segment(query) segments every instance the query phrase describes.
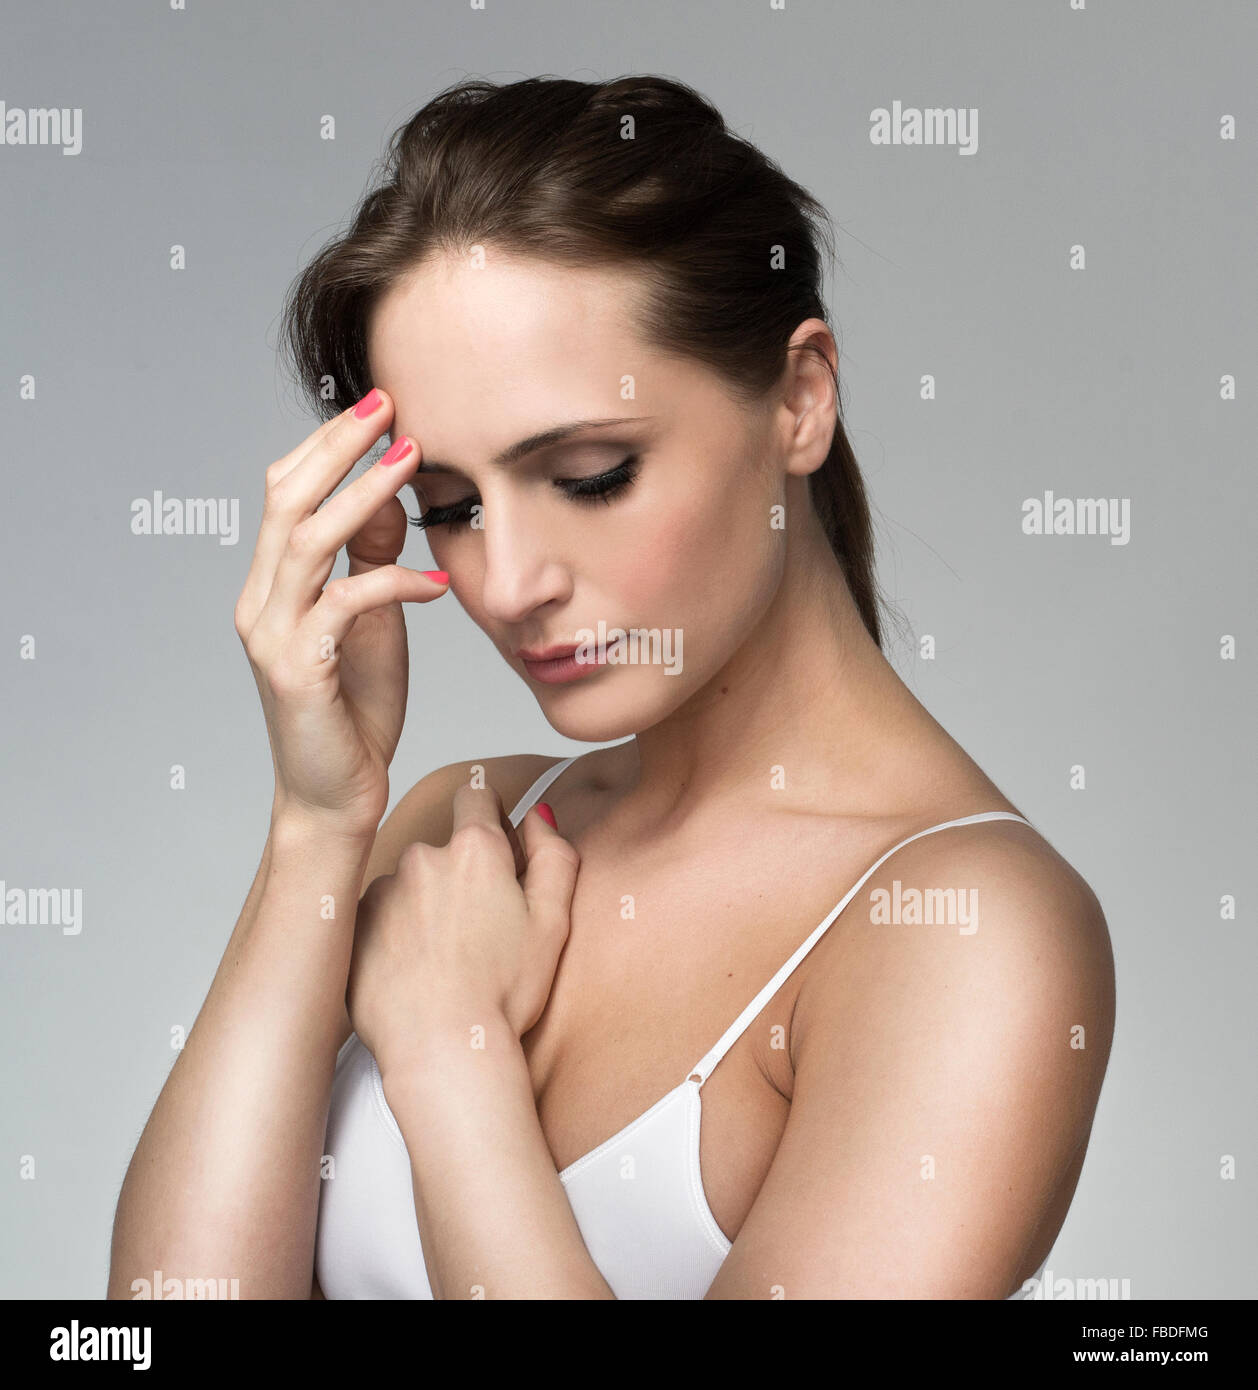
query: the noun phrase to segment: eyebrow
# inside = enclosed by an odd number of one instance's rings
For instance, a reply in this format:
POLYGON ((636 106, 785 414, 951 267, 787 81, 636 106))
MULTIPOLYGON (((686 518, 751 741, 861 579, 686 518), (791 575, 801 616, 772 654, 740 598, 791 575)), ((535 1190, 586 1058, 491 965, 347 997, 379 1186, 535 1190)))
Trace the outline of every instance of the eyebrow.
MULTIPOLYGON (((491 464, 496 467, 506 466, 542 449, 564 442, 577 433, 614 426, 629 425, 655 420, 657 416, 644 415, 640 416, 583 420, 556 425, 531 435, 505 448, 492 458, 491 464)), ((463 471, 443 463, 429 460, 425 454, 417 472, 438 473, 459 473, 463 471)))

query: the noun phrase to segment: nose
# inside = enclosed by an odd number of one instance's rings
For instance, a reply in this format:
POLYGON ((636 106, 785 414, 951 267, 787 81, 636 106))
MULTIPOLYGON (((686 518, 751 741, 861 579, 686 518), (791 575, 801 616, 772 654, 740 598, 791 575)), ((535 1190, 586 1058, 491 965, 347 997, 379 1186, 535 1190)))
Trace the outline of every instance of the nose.
POLYGON ((570 595, 570 574, 539 516, 531 515, 526 506, 500 499, 495 504, 485 503, 484 520, 484 568, 482 602, 486 615, 506 625, 519 625, 544 604, 564 600, 570 595))

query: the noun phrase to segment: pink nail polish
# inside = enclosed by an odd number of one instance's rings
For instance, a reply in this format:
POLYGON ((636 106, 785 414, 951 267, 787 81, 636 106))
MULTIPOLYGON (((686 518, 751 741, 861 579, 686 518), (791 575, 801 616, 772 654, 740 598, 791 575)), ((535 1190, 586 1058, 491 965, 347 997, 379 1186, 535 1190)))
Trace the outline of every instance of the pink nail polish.
POLYGON ((383 398, 378 390, 374 388, 359 401, 354 408, 353 412, 356 417, 362 419, 370 416, 382 404, 383 398))
POLYGON ((552 828, 557 828, 555 817, 552 808, 546 802, 537 802, 536 807, 539 814, 552 828))
POLYGON ((429 578, 440 584, 448 584, 448 572, 437 570, 432 571, 425 571, 421 572, 424 576, 429 578))
POLYGON ((379 463, 386 466, 397 463, 409 455, 413 447, 408 437, 403 436, 394 442, 385 454, 380 458, 379 463))

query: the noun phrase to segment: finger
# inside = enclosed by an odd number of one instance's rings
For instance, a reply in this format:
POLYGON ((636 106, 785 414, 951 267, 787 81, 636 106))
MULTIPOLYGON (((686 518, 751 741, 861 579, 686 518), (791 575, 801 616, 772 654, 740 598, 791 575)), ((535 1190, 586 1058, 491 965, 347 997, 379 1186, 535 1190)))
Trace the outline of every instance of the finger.
POLYGON ((527 857, 516 830, 511 824, 497 791, 491 785, 480 788, 464 783, 456 792, 453 800, 452 831, 451 840, 461 827, 477 823, 499 830, 504 834, 512 852, 517 878, 527 868, 527 857))
POLYGON ((522 885, 531 916, 545 924, 562 926, 566 931, 570 923, 571 905, 580 863, 579 851, 543 818, 535 805, 522 820, 520 826, 528 862, 522 885))
POLYGON ((290 468, 291 455, 281 463, 282 472, 277 469, 275 477, 267 476, 270 487, 281 494, 281 500, 302 508, 305 514, 311 514, 345 477, 353 465, 392 423, 394 411, 391 397, 375 388, 364 400, 342 412, 310 438, 295 463, 290 468), (358 414, 360 408, 374 400, 374 407, 366 414, 358 414))
POLYGON ((269 466, 266 476, 266 499, 257 542, 238 606, 238 619, 243 618, 246 629, 251 629, 266 602, 288 532, 277 521, 273 491, 279 482, 286 477, 304 460, 310 457, 315 447, 326 442, 351 412, 347 410, 325 422, 287 455, 269 466))
MULTIPOLYGON (((282 534, 277 537, 271 523, 269 499, 264 505, 263 517, 247 575, 236 608, 236 620, 242 636, 247 637, 256 623, 268 596, 284 539, 282 534)), ((272 487, 307 456, 316 443, 327 436, 342 418, 338 415, 331 418, 309 435, 289 454, 271 464, 266 471, 266 488, 268 500, 272 487)))
POLYGON ((343 411, 331 417, 304 439, 288 454, 273 463, 267 470, 267 482, 273 484, 285 476, 310 453, 311 449, 335 427, 347 412, 343 411))
POLYGON ((403 550, 409 523, 406 508, 396 495, 390 495, 379 509, 363 523, 346 544, 348 560, 348 574, 352 576, 364 573, 380 566, 394 564, 403 550))
POLYGON ((365 531, 355 573, 371 567, 362 551, 365 544, 377 564, 392 564, 400 553, 406 530, 405 510, 395 494, 416 472, 421 454, 414 441, 402 435, 398 442, 410 444, 409 453, 394 463, 377 462, 363 475, 311 515, 298 521, 291 529, 279 560, 267 604, 271 619, 279 631, 291 630, 311 608, 331 573, 340 550, 365 531), (377 521, 377 516, 393 502, 395 509, 377 521))
POLYGON ((268 469, 266 497, 255 550, 237 610, 251 629, 267 601, 294 526, 304 518, 314 514, 320 502, 329 495, 392 420, 392 402, 380 392, 381 405, 366 417, 357 417, 353 407, 324 424, 291 453, 268 469))
POLYGON ((444 593, 449 585, 431 579, 427 574, 402 566, 386 565, 373 568, 359 575, 341 577, 328 583, 314 606, 301 622, 297 630, 298 647, 303 649, 313 667, 328 659, 327 639, 332 639, 332 652, 339 652, 354 623, 361 615, 393 603, 428 602, 444 593))

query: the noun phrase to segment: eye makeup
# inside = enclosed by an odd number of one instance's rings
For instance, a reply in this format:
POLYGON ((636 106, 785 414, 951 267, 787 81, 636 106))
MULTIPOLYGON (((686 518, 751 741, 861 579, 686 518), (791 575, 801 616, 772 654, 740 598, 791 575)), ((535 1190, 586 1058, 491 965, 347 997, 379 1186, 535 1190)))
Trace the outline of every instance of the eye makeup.
MULTIPOLYGON (((640 454, 631 454, 613 469, 593 476, 574 479, 554 479, 554 483, 571 501, 586 504, 602 501, 609 505, 614 497, 627 490, 637 477, 640 466, 640 454)), ((469 525, 473 509, 479 500, 474 496, 454 504, 440 507, 427 507, 419 517, 408 517, 410 524, 424 529, 439 527, 456 530, 469 525)))

